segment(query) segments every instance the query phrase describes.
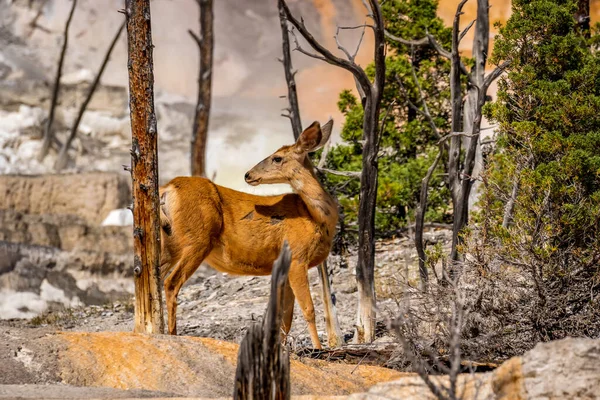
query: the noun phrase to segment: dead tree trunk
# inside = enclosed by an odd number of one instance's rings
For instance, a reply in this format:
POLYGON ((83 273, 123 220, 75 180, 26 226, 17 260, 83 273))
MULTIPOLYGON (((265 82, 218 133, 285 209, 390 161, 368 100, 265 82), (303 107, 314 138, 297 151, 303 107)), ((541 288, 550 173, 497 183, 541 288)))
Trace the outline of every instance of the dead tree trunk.
MULTIPOLYGON (((460 202, 460 177, 461 179, 460 163, 462 144, 462 138, 458 135, 454 135, 450 139, 448 162, 448 185, 450 189, 453 208, 453 227, 451 259, 455 261, 458 257, 457 248, 462 221, 462 205, 460 202)), ((451 90, 451 113, 452 121, 451 128, 453 133, 462 132, 461 120, 463 116, 463 112, 461 79, 461 63, 459 51, 460 38, 459 33, 460 16, 462 13, 462 9, 467 0, 462 0, 458 5, 453 24, 451 58, 450 86, 451 90)))
POLYGON ((106 53, 100 68, 92 84, 89 89, 85 99, 81 106, 69 136, 65 142, 64 142, 54 166, 55 170, 59 171, 66 167, 68 159, 68 151, 71 144, 75 137, 76 137, 78 128, 84 113, 96 90, 114 48, 125 26, 124 22, 118 30, 113 39, 106 53))
POLYGON ((368 14, 373 20, 373 26, 375 41, 374 50, 375 78, 372 84, 366 73, 355 61, 358 47, 353 55, 337 42, 338 46, 348 58, 347 60, 337 57, 319 43, 299 20, 293 16, 284 0, 280 0, 287 18, 309 44, 318 54, 308 52, 301 48, 296 40, 296 50, 311 57, 319 59, 347 70, 352 73, 357 84, 357 88, 361 96, 364 109, 363 129, 364 141, 363 149, 359 209, 359 237, 358 260, 356 271, 359 303, 357 317, 355 340, 360 343, 373 341, 375 333, 376 303, 374 284, 375 246, 375 213, 377 194, 378 172, 379 129, 379 116, 381 100, 385 78, 385 41, 383 19, 379 2, 375 0, 370 0, 364 4, 369 7, 368 14))
POLYGON ((213 22, 214 18, 213 7, 213 0, 196 0, 199 6, 200 12, 200 38, 191 30, 188 31, 199 47, 200 59, 199 64, 198 87, 198 94, 193 127, 191 148, 191 174, 195 176, 206 176, 206 146, 208 134, 210 110, 211 106, 212 77, 214 37, 213 22))
POLYGON ((286 241, 281 252, 273 267, 271 282, 271 292, 268 305, 262 326, 258 324, 252 325, 243 340, 239 349, 233 397, 237 400, 255 400, 259 399, 272 400, 289 400, 291 395, 289 354, 282 345, 280 331, 283 315, 283 307, 285 292, 291 260, 291 252, 286 241))
MULTIPOLYGON (((458 169, 456 174, 448 177, 452 180, 454 207, 453 241, 451 257, 452 261, 459 261, 457 246, 461 243, 460 233, 468 223, 469 215, 469 198, 475 179, 474 175, 476 155, 479 149, 479 141, 483 116, 483 107, 486 102, 488 89, 491 84, 504 70, 508 65, 507 60, 486 77, 485 70, 489 46, 489 0, 477 0, 477 15, 475 37, 473 45, 473 55, 475 59, 475 64, 471 72, 467 73, 469 85, 469 103, 473 117, 472 125, 463 136, 455 136, 459 139, 457 144, 459 153, 463 143, 466 150, 462 169, 458 169), (464 136, 464 142, 460 139, 464 136)), ((453 36, 458 36, 458 24, 454 28, 453 36)), ((453 54, 459 51, 453 47, 453 54)), ((457 41, 456 48, 462 34, 457 41)), ((457 12, 457 21, 459 16, 457 12)))
MULTIPOLYGON (((469 197, 474 180, 473 174, 481 129, 482 115, 482 109, 486 101, 487 91, 492 82, 499 77, 510 63, 509 59, 499 65, 490 73, 486 77, 485 72, 489 43, 489 0, 477 0, 477 11, 476 30, 473 48, 473 56, 475 60, 475 66, 471 72, 467 71, 466 67, 460 59, 459 48, 460 41, 473 24, 468 25, 464 32, 460 31, 460 17, 463 13, 462 9, 468 0, 463 0, 458 4, 453 23, 452 40, 452 51, 445 50, 431 34, 419 40, 408 40, 386 33, 387 38, 409 45, 417 46, 430 45, 442 56, 448 58, 451 62, 451 68, 449 80, 451 92, 451 134, 439 139, 448 153, 447 166, 448 173, 447 184, 450 189, 453 208, 453 235, 451 255, 451 260, 455 261, 459 260, 458 246, 460 242, 460 233, 468 222, 469 197), (463 90, 461 84, 461 75, 466 75, 468 82, 468 96, 467 105, 463 107, 463 90), (466 149, 463 162, 461 156, 462 148, 466 149), (464 115, 465 127, 461 126, 464 115)), ((416 229, 423 230, 423 224, 416 229)))
POLYGON ((420 191, 420 200, 415 213, 415 245, 419 258, 419 271, 421 283, 421 289, 426 292, 428 287, 429 276, 426 264, 426 259, 425 246, 423 238, 424 228, 424 217, 428 202, 428 195, 429 183, 434 172, 443 154, 442 149, 440 151, 431 166, 429 167, 425 177, 423 178, 420 191))
POLYGON ((154 105, 153 82, 153 50, 151 28, 150 0, 126 0, 126 7, 125 11, 128 42, 128 60, 131 126, 132 132, 132 190, 134 198, 133 216, 135 296, 135 332, 164 333, 164 327, 160 281, 160 234, 158 180, 157 129, 154 105))
MULTIPOLYGON (((293 69, 290 48, 288 24, 284 9, 281 2, 278 3, 280 22, 282 33, 282 43, 283 57, 280 61, 283 63, 288 92, 288 101, 289 105, 286 109, 288 113, 282 115, 290 119, 295 140, 297 140, 302 132, 302 125, 300 117, 295 78, 296 73, 293 69)), ((338 347, 344 344, 343 336, 339 323, 328 272, 327 262, 325 260, 318 268, 321 282, 327 333, 329 347, 338 347)))
POLYGON ((43 161, 47 155, 54 138, 53 125, 56 106, 60 89, 60 80, 62 76, 62 71, 67 48, 68 46, 68 34, 73 15, 77 4, 77 0, 73 0, 69 15, 66 22, 63 37, 63 41, 57 67, 50 106, 48 119, 45 127, 43 140, 39 155, 38 156, 38 161, 43 161))

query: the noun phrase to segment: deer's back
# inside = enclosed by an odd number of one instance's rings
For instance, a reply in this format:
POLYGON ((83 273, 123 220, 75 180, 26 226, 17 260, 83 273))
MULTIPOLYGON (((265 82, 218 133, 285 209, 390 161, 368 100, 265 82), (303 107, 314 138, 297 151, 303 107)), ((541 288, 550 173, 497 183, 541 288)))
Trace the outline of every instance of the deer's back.
POLYGON ((273 262, 277 258, 284 240, 290 243, 293 257, 311 266, 318 264, 328 255, 331 245, 331 232, 322 232, 322 228, 312 220, 300 197, 294 193, 274 196, 259 196, 241 192, 214 184, 207 179, 198 177, 180 177, 173 180, 161 190, 167 191, 168 209, 173 210, 173 236, 182 237, 180 241, 189 246, 202 246, 206 241, 206 235, 210 236, 211 252, 205 262, 218 270, 234 274, 247 275, 265 275, 270 274, 273 262))

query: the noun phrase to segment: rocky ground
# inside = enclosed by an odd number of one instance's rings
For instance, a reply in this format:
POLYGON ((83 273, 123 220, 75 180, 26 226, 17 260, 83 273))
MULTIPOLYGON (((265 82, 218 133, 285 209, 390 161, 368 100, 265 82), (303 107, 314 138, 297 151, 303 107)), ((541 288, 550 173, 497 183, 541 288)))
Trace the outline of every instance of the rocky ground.
MULTIPOLYGON (((241 341, 249 324, 261 318, 267 304, 270 286, 270 277, 233 276, 215 271, 203 265, 181 290, 178 303, 178 328, 180 334, 194 336, 209 337, 236 342, 241 341)), ((109 302, 105 304, 74 307, 63 307, 59 305, 30 319, 10 319, 0 323, 15 326, 51 326, 70 331, 131 331, 133 327, 133 314, 132 297, 119 301, 109 302)), ((409 282, 413 285, 417 283, 415 265, 416 257, 406 237, 379 242, 377 246, 376 269, 380 329, 377 334, 384 340, 386 320, 395 316, 396 303, 405 281, 405 267, 408 260, 409 282)), ((354 270, 357 255, 353 252, 347 257, 348 267, 340 267, 341 256, 331 256, 330 263, 337 312, 341 328, 348 340, 352 335, 357 300, 354 270)), ((327 343, 323 312, 321 286, 317 269, 312 269, 309 273, 311 288, 317 314, 317 323, 322 342, 327 343)), ((302 347, 310 345, 306 324, 296 304, 291 340, 293 346, 302 347)), ((441 230, 429 233, 430 240, 448 244, 449 232, 441 230)))

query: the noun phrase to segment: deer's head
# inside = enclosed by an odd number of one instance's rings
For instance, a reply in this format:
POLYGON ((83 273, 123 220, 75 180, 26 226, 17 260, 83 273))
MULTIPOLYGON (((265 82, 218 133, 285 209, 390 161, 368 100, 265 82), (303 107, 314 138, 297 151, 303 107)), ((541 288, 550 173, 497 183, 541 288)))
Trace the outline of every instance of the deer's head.
POLYGON ((333 120, 329 120, 326 124, 322 126, 316 121, 303 131, 297 140, 295 144, 282 147, 259 163, 244 175, 247 183, 253 186, 261 184, 269 184, 288 183, 300 169, 306 168, 305 160, 308 154, 322 148, 330 138, 333 124, 333 120))

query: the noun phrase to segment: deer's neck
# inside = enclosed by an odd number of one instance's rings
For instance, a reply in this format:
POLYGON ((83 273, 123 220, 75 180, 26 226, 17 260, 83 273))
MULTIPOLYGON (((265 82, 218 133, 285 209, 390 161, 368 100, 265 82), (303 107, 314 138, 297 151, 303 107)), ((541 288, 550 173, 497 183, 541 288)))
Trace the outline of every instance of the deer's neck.
POLYGON ((291 180, 290 183, 295 193, 299 195, 305 204, 311 216, 316 223, 321 224, 325 224, 333 230, 337 224, 338 212, 336 203, 332 196, 323 188, 316 177, 311 163, 307 162, 304 168, 295 172, 294 176, 291 180))

